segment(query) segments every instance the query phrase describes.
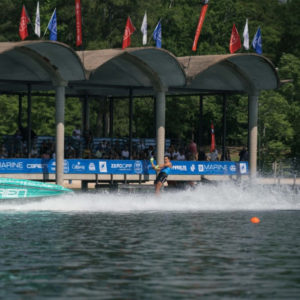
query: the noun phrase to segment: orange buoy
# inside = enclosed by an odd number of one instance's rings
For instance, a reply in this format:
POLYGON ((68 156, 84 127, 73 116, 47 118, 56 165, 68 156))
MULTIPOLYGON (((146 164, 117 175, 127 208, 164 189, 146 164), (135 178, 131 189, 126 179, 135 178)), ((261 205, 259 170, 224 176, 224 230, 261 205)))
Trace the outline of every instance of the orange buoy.
POLYGON ((249 220, 253 223, 260 223, 260 219, 257 217, 253 217, 249 220))

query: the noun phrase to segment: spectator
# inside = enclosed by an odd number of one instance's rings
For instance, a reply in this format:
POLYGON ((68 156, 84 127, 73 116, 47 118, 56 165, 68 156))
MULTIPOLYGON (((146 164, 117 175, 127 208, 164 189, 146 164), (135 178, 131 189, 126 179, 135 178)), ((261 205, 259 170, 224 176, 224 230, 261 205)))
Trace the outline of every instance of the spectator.
POLYGON ((121 153, 122 159, 129 159, 129 153, 127 145, 122 151, 121 153))
POLYGON ((141 152, 145 150, 146 148, 145 142, 144 139, 140 139, 140 141, 137 146, 138 153, 139 152, 141 152))
POLYGON ((95 156, 95 157, 100 159, 101 158, 103 157, 103 151, 101 147, 101 143, 99 143, 96 149, 95 156))
POLYGON ((118 140, 116 140, 115 143, 114 147, 117 152, 119 153, 121 150, 121 146, 118 140))
POLYGON ((8 157, 8 154, 5 146, 3 145, 1 145, 0 148, 0 158, 3 158, 1 159, 6 158, 8 157))
POLYGON ((83 151, 83 158, 86 159, 90 159, 92 157, 91 152, 92 151, 88 148, 84 148, 86 149, 83 151))
MULTIPOLYGON (((20 125, 19 129, 22 136, 22 140, 27 143, 28 137, 28 127, 25 128, 21 126, 20 125)), ((31 140, 31 142, 32 144, 37 137, 36 133, 35 133, 32 128, 30 133, 31 140)))
POLYGON ((80 154, 82 149, 81 148, 81 138, 80 133, 81 135, 80 129, 78 129, 77 127, 73 130, 71 138, 72 147, 75 149, 76 153, 77 158, 80 154))
POLYGON ((186 157, 183 149, 180 149, 179 151, 179 155, 177 156, 177 160, 181 161, 186 160, 186 157))
POLYGON ((14 153, 21 153, 23 149, 22 148, 23 145, 22 140, 23 139, 22 134, 19 128, 14 135, 13 138, 14 153))
POLYGON ((40 148, 40 153, 41 155, 47 152, 48 150, 48 146, 45 140, 42 142, 42 144, 40 148))
POLYGON ((218 150, 215 148, 210 154, 210 161, 218 161, 219 160, 218 157, 218 150))
POLYGON ((66 158, 74 158, 76 157, 76 153, 75 150, 70 143, 69 143, 66 148, 65 153, 66 158))
POLYGON ((244 146, 241 151, 239 153, 240 161, 248 161, 248 152, 244 146))
POLYGON ((223 153, 222 152, 221 161, 231 161, 231 159, 230 152, 228 148, 226 148, 225 151, 225 157, 223 157, 223 153))
POLYGON ((188 147, 188 151, 191 155, 191 160, 197 160, 197 156, 198 154, 197 150, 197 146, 195 142, 192 140, 191 140, 189 145, 188 147))
POLYGON ((79 130, 76 126, 72 133, 72 139, 77 140, 77 141, 80 140, 81 137, 80 136, 81 133, 80 128, 79 130))
POLYGON ((86 130, 84 133, 83 139, 84 137, 85 148, 87 148, 91 150, 92 148, 93 142, 93 138, 92 134, 90 130, 86 130))
POLYGON ((178 160, 179 152, 177 149, 177 147, 174 147, 174 150, 172 155, 172 159, 174 160, 178 160))
POLYGON ((169 158, 172 159, 170 146, 165 153, 165 156, 171 157, 169 158))
POLYGON ((102 140, 100 144, 100 149, 105 151, 107 147, 106 141, 104 140, 102 140))
POLYGON ((139 153, 139 159, 144 160, 148 160, 148 153, 147 149, 144 149, 143 151, 139 153))
POLYGON ((30 157, 33 158, 37 158, 38 156, 38 150, 36 145, 34 145, 31 150, 30 157))
POLYGON ((206 161, 207 159, 205 152, 204 153, 202 146, 199 151, 198 158, 199 161, 206 161))
POLYGON ((44 159, 49 160, 50 158, 50 153, 48 152, 44 152, 46 153, 42 153, 41 158, 44 159))
POLYGON ((148 158, 149 159, 154 156, 154 149, 152 145, 150 145, 147 152, 148 152, 148 156, 147 154, 148 158))

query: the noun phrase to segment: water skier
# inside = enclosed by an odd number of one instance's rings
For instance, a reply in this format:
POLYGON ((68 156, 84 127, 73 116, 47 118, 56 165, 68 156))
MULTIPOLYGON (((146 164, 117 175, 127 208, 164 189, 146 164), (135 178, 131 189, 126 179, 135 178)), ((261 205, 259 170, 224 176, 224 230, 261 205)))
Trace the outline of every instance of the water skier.
POLYGON ((172 166, 169 156, 165 155, 164 158, 164 163, 159 165, 154 165, 153 160, 154 162, 154 160, 153 156, 150 160, 152 167, 156 172, 160 172, 159 173, 155 181, 154 180, 155 187, 155 191, 156 195, 159 195, 160 191, 160 190, 162 186, 166 180, 171 170, 172 166))

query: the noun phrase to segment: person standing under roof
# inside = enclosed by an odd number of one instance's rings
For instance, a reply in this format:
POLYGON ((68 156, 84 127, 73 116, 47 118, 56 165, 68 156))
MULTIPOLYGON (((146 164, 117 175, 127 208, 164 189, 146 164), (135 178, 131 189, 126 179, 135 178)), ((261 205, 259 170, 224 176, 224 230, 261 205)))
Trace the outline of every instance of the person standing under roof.
POLYGON ((167 179, 167 178, 170 173, 172 168, 172 164, 168 155, 165 155, 164 158, 164 163, 159 165, 154 165, 153 160, 154 162, 154 158, 152 156, 150 160, 153 169, 157 172, 159 172, 159 173, 155 181, 154 180, 155 188, 155 194, 158 195, 160 194, 160 190, 162 186, 167 179))

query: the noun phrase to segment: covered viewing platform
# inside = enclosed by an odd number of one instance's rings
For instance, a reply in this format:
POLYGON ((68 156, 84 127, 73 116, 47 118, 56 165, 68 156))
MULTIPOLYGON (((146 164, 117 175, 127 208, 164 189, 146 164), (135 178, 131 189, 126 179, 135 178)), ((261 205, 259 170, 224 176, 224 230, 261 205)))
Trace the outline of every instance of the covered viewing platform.
POLYGON ((257 127, 259 94, 263 90, 278 89, 280 82, 276 69, 265 56, 254 54, 238 54, 177 57, 167 50, 150 47, 137 48, 93 50, 76 52, 66 44, 50 41, 27 41, 25 42, 8 42, 0 43, 0 94, 27 95, 28 107, 27 117, 28 133, 28 148, 31 149, 31 96, 37 93, 54 91, 56 112, 56 128, 55 159, 47 162, 37 159, 4 159, 0 166, 0 176, 49 181, 56 181, 57 184, 64 185, 64 180, 81 180, 85 182, 111 182, 115 181, 130 182, 138 182, 154 180, 155 172, 149 169, 148 162, 138 160, 118 161, 96 159, 90 160, 79 159, 74 161, 64 159, 64 144, 65 132, 64 127, 65 101, 66 97, 77 97, 83 99, 83 129, 89 128, 89 98, 128 98, 130 120, 129 125, 129 154, 131 159, 132 147, 132 116, 133 98, 138 97, 155 97, 156 158, 158 163, 162 163, 165 151, 166 96, 189 95, 223 95, 223 138, 222 151, 225 151, 226 142, 226 95, 237 94, 248 94, 248 117, 249 171, 248 163, 222 162, 213 163, 196 161, 175 162, 172 173, 167 180, 198 181, 204 175, 233 175, 250 174, 251 179, 256 176, 257 156, 257 127))

